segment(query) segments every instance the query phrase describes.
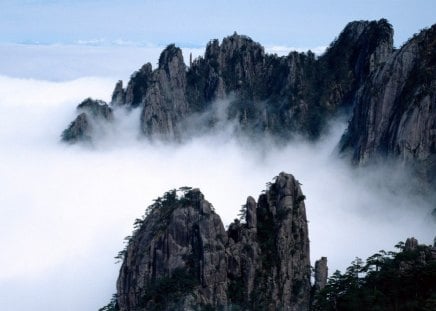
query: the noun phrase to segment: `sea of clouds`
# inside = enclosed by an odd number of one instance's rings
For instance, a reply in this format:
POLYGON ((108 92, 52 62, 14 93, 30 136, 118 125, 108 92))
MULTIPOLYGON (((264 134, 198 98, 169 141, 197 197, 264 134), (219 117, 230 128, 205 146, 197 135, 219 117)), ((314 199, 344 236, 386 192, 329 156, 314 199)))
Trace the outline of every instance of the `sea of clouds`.
MULTIPOLYGON (((298 138, 282 146, 263 140, 256 143, 235 138, 227 125, 220 130, 197 136, 180 144, 151 143, 139 136, 139 111, 115 110, 115 123, 108 134, 91 146, 69 145, 60 142, 60 134, 76 115, 75 106, 88 96, 108 101, 117 78, 105 71, 98 77, 98 69, 90 78, 82 63, 72 67, 76 72, 72 81, 68 71, 62 76, 62 66, 50 74, 49 59, 54 57, 56 65, 68 61, 68 57, 40 52, 42 67, 32 67, 35 74, 0 72, 0 165, 0 243, 2 250, 0 261, 0 290, 3 310, 95 310, 107 303, 114 292, 119 267, 113 257, 124 247, 123 238, 131 233, 133 221, 143 215, 145 208, 166 191, 183 186, 199 187, 227 226, 235 217, 249 194, 256 198, 268 182, 281 171, 292 173, 302 183, 309 223, 312 261, 327 255, 331 272, 344 268, 357 256, 364 259, 381 249, 391 250, 397 242, 411 236, 426 244, 432 243, 436 226, 430 216, 433 202, 414 193, 406 172, 386 167, 354 169, 336 156, 335 149, 346 123, 346 119, 335 120, 320 140, 314 144, 298 138)), ((114 65, 112 73, 127 77, 121 66, 108 56, 105 63, 114 65)), ((138 68, 143 64, 130 60, 130 66, 138 68)))

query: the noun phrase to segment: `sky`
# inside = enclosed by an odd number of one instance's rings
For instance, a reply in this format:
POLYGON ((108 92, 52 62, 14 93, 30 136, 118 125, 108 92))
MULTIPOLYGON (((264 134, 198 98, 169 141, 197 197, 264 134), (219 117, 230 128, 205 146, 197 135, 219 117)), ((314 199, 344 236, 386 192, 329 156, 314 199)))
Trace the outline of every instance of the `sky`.
POLYGON ((304 1, 283 0, 273 1, 251 0, 228 0, 210 1, 190 0, 186 1, 166 0, 88 0, 2 0, 0 14, 0 43, 87 43, 91 44, 112 43, 126 43, 148 45, 165 45, 172 43, 187 47, 202 47, 211 39, 224 37, 236 31, 250 36, 266 45, 277 45, 308 48, 328 45, 351 20, 369 20, 387 18, 395 28, 395 41, 398 46, 420 29, 429 26, 435 22, 435 5, 433 0, 366 0, 362 1, 348 0, 304 1))
POLYGON ((126 82, 132 72, 148 61, 155 65, 162 47, 173 42, 184 48, 185 60, 188 54, 201 55, 205 44, 212 38, 221 38, 236 31, 250 36, 267 47, 267 51, 285 54, 291 49, 322 51, 351 20, 387 18, 394 25, 396 46, 400 45, 420 29, 434 23, 435 1, 208 1, 134 1, 98 0, 84 1, 0 0, 0 190, 0 244, 4 251, 0 259, 0 303, 5 311, 33 310, 94 311, 106 303, 115 291, 115 282, 119 267, 113 258, 123 247, 123 238, 131 233, 133 222, 155 198, 170 189, 186 185, 200 188, 227 225, 233 220, 249 194, 256 198, 279 171, 291 172, 303 185, 309 222, 312 260, 327 255, 331 271, 344 268, 357 256, 366 258, 380 249, 390 250, 396 242, 413 235, 426 245, 433 241, 434 224, 429 217, 431 202, 416 196, 407 183, 407 173, 387 168, 368 170, 354 170, 333 155, 336 144, 345 127, 346 119, 335 120, 323 138, 315 144, 297 140, 283 146, 254 146, 237 141, 228 134, 232 124, 225 124, 222 132, 197 137, 182 146, 151 144, 138 139, 139 117, 137 110, 130 113, 116 111, 116 122, 93 148, 81 146, 67 146, 59 142, 60 133, 74 117, 76 104, 88 96, 108 101, 116 81, 121 78, 126 82))

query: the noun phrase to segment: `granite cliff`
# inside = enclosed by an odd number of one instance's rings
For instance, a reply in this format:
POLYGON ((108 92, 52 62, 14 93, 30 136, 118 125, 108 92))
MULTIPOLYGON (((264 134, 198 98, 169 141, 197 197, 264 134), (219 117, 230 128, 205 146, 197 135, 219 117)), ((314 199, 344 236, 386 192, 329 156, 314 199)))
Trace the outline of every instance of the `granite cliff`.
MULTIPOLYGON (((147 63, 139 70, 132 75, 126 87, 120 81, 115 85, 110 106, 128 109, 141 109, 140 123, 138 129, 147 137, 166 139, 179 139, 184 135, 190 116, 208 111, 214 103, 226 98, 230 103, 225 108, 225 118, 236 121, 241 132, 262 134, 269 133, 276 137, 287 138, 297 133, 312 138, 318 138, 329 117, 341 108, 349 107, 355 91, 377 66, 383 64, 392 51, 392 28, 386 20, 376 21, 359 21, 348 24, 338 37, 321 57, 317 57, 310 51, 303 53, 292 52, 287 56, 282 57, 266 53, 261 45, 246 36, 235 34, 223 39, 221 43, 217 40, 212 40, 207 44, 204 56, 196 59, 187 67, 184 62, 181 50, 172 44, 162 51, 157 69, 153 70, 151 64, 147 63)), ((202 125, 213 128, 215 120, 213 116, 202 125)), ((78 137, 73 135, 64 137, 65 141, 75 141, 78 137)))
POLYGON ((117 283, 117 294, 111 310, 129 311, 134 310, 309 310, 311 291, 310 277, 309 242, 304 200, 298 181, 291 175, 281 172, 257 201, 249 196, 242 210, 245 221, 237 219, 225 230, 220 218, 199 190, 186 187, 168 192, 147 209, 146 216, 135 223, 136 228, 125 250, 121 253, 123 261, 117 283))
POLYGON ((403 163, 412 167, 421 179, 428 183, 435 183, 436 169, 436 24, 430 28, 422 31, 411 39, 403 46, 392 54, 385 63, 378 67, 360 87, 353 97, 354 111, 347 130, 341 141, 341 146, 343 153, 349 151, 355 163, 365 164, 388 158, 399 160, 403 163))
POLYGON ((61 136, 63 140, 73 143, 79 141, 86 141, 90 142, 93 138, 99 134, 99 128, 105 124, 113 120, 113 110, 104 101, 87 98, 77 106, 78 117, 70 124, 68 128, 64 130, 61 136))
POLYGON ((214 39, 207 44, 204 56, 193 60, 188 67, 184 62, 181 50, 173 44, 164 49, 159 59, 158 68, 153 70, 149 62, 133 74, 125 89, 121 80, 116 84, 110 105, 97 101, 84 107, 82 102, 78 107, 78 116, 62 134, 62 139, 67 142, 90 141, 98 136, 98 129, 112 120, 112 109, 139 109, 138 131, 148 138, 178 141, 213 128, 221 121, 231 120, 236 126, 236 133, 251 136, 265 135, 286 141, 297 133, 313 140, 318 138, 333 115, 346 111, 350 117, 349 125, 339 144, 339 149, 342 154, 350 155, 354 164, 364 165, 388 159, 397 161, 411 168, 417 177, 427 185, 435 185, 436 167, 436 55, 436 25, 431 27, 414 36, 399 49, 393 49, 393 31, 391 25, 384 19, 377 21, 357 21, 349 23, 322 56, 316 57, 312 52, 302 53, 292 52, 282 57, 265 53, 264 48, 258 43, 246 36, 234 34, 219 41, 214 39))

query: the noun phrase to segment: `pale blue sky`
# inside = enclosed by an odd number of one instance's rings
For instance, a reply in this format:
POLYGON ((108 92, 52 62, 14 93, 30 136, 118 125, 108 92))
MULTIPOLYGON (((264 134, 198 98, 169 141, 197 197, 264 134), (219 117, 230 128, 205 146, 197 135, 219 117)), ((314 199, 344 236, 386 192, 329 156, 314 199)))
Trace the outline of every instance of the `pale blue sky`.
POLYGON ((104 40, 105 44, 118 40, 129 41, 139 44, 163 45, 173 42, 183 46, 203 46, 210 38, 221 38, 236 31, 245 34, 266 45, 278 45, 307 48, 328 45, 349 21, 360 19, 377 19, 385 17, 393 24, 395 31, 395 45, 400 45, 415 32, 436 22, 436 0, 358 0, 305 1, 225 0, 210 1, 190 0, 185 1, 167 0, 89 0, 0 0, 0 43, 71 43, 82 41, 104 40))

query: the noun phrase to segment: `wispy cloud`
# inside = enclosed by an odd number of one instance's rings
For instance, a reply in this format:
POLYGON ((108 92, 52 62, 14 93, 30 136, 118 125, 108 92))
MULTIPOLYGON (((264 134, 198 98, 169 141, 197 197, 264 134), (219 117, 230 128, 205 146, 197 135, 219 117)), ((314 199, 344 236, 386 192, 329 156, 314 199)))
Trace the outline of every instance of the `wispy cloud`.
POLYGON ((67 146, 59 142, 59 135, 74 115, 75 105, 82 99, 89 96, 107 99, 112 88, 112 80, 89 78, 66 82, 51 82, 0 77, 0 102, 0 143, 3 147, 0 157, 0 214, 0 243, 8 253, 0 258, 0 289, 6 300, 1 302, 4 310, 96 310, 105 303, 113 292, 117 270, 113 257, 123 246, 123 237, 130 234, 134 219, 141 216, 152 200, 167 190, 185 185, 199 187, 221 216, 225 224, 229 224, 237 215, 240 206, 249 194, 255 197, 265 188, 265 183, 281 171, 292 173, 303 185, 308 213, 312 259, 328 255, 330 269, 343 268, 356 256, 366 257, 383 248, 389 248, 399 240, 413 235, 423 242, 429 243, 433 239, 434 225, 427 217, 431 205, 408 191, 407 178, 388 170, 354 170, 331 154, 344 128, 344 122, 334 122, 329 133, 318 143, 308 143, 300 139, 281 146, 270 144, 268 140, 255 144, 231 138, 226 130, 198 136, 182 145, 151 143, 139 138, 139 112, 116 111, 113 133, 92 146, 67 146), (391 191, 401 186, 401 193, 391 191), (397 185, 388 187, 394 180, 397 185))

